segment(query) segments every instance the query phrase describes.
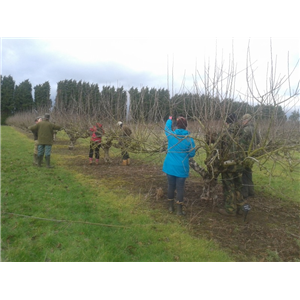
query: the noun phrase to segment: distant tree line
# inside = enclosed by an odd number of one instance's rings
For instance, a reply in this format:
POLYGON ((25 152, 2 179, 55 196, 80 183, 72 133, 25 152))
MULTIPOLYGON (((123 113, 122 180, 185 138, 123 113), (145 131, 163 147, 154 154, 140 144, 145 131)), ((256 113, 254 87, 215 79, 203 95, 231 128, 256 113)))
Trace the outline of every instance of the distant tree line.
POLYGON ((262 119, 268 119, 272 116, 276 116, 277 119, 284 120, 286 116, 281 106, 265 105, 260 105, 252 106, 246 102, 235 101, 232 99, 221 99, 207 95, 202 95, 190 93, 175 94, 172 98, 168 89, 159 89, 144 87, 139 90, 133 87, 126 91, 123 87, 117 88, 113 86, 103 86, 101 92, 97 84, 91 84, 84 82, 72 80, 66 80, 58 82, 57 94, 55 102, 55 107, 61 110, 74 111, 90 114, 96 113, 99 118, 103 118, 109 116, 118 119, 124 120, 126 116, 128 93, 130 98, 130 116, 133 120, 149 122, 158 121, 165 119, 171 114, 175 116, 182 115, 188 118, 192 118, 196 116, 203 118, 216 120, 230 112, 236 112, 239 117, 247 113, 253 113, 259 111, 259 117, 262 119))
MULTIPOLYGON (((232 99, 222 99, 208 95, 202 95, 190 93, 175 94, 172 98, 168 89, 159 89, 144 87, 139 90, 133 87, 127 91, 123 87, 105 86, 100 90, 98 84, 91 84, 87 82, 72 80, 64 80, 57 83, 57 91, 54 106, 50 97, 50 85, 48 81, 33 88, 34 92, 32 97, 32 85, 28 79, 16 85, 12 76, 1 76, 1 123, 5 124, 6 118, 19 112, 39 110, 47 111, 53 109, 69 113, 86 114, 95 116, 100 119, 109 117, 120 120, 125 120, 129 115, 131 120, 146 122, 157 122, 168 117, 171 113, 174 116, 182 115, 190 119, 195 117, 211 119, 217 120, 228 113, 233 112, 240 116, 246 113, 250 113, 259 112, 260 119, 267 119, 273 116, 281 120, 285 120, 286 116, 281 106, 263 105, 252 106, 246 102, 235 101, 232 99), (130 109, 126 106, 130 100, 130 109)), ((299 112, 294 111, 291 116, 291 120, 299 120, 299 112)))

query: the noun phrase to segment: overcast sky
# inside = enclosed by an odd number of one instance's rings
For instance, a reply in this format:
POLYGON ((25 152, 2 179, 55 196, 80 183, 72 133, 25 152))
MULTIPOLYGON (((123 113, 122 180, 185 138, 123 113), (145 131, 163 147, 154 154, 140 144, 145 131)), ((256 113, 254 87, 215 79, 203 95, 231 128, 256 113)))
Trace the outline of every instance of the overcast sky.
MULTIPOLYGON (((239 78, 236 82, 236 88, 239 92, 235 97, 242 97, 245 86, 246 73, 242 70, 246 67, 248 45, 250 41, 251 56, 258 81, 265 83, 267 71, 271 59, 270 44, 271 42, 273 59, 276 60, 278 76, 286 74, 296 63, 299 58, 299 40, 291 38, 257 38, 253 39, 241 38, 141 38, 126 38, 68 38, 52 39, 2 38, 2 67, 1 74, 6 76, 12 75, 17 85, 28 78, 33 86, 49 81, 51 86, 51 99, 55 98, 57 84, 60 80, 71 79, 84 81, 99 84, 100 88, 104 85, 122 86, 126 89, 133 87, 141 88, 146 86, 157 88, 169 88, 171 92, 177 93, 183 91, 193 90, 195 74, 203 76, 203 66, 209 62, 213 65, 216 56, 220 66, 224 64, 225 71, 232 56, 239 78), (172 89, 172 76, 173 80, 174 91, 172 89), (287 63, 288 56, 291 61, 287 63)), ((294 76, 294 82, 300 79, 294 76)), ((200 77, 196 79, 200 84, 200 77)))

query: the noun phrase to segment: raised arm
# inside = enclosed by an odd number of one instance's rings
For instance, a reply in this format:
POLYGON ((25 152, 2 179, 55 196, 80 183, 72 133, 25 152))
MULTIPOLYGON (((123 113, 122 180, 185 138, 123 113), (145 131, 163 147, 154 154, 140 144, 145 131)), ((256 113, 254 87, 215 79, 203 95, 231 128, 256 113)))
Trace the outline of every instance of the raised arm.
POLYGON ((27 128, 30 130, 33 131, 37 130, 37 124, 34 125, 27 128))
POLYGON ((172 116, 170 116, 166 123, 165 128, 165 133, 167 137, 172 133, 173 133, 172 130, 172 116))

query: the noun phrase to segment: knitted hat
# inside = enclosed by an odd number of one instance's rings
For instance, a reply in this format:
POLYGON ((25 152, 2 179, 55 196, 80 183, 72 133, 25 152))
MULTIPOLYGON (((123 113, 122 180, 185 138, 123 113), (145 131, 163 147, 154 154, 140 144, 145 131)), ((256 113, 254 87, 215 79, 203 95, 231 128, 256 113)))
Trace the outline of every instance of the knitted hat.
POLYGON ((242 120, 245 121, 245 120, 249 120, 253 117, 249 114, 245 114, 244 116, 243 114, 242 120))
POLYGON ((49 113, 45 113, 44 118, 47 120, 51 119, 50 118, 50 114, 49 113))

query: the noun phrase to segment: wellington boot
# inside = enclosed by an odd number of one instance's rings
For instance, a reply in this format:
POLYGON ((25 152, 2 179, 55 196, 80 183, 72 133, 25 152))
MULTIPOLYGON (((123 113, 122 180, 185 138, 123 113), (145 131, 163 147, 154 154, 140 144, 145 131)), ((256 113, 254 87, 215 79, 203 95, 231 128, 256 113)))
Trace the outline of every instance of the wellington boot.
POLYGON ((96 165, 99 165, 99 159, 96 159, 96 165))
POLYGON ((46 167, 49 168, 54 168, 54 166, 51 166, 50 163, 50 156, 45 156, 46 160, 46 167))
POLYGON ((127 161, 127 165, 130 165, 130 158, 128 158, 127 161))
POLYGON ((37 154, 34 154, 33 159, 33 163, 34 165, 38 165, 38 158, 37 154))
POLYGON ((183 202, 176 202, 177 206, 177 215, 180 216, 184 216, 185 214, 186 213, 182 210, 183 204, 183 202))
POLYGON ((38 167, 41 167, 42 162, 43 158, 43 156, 38 156, 38 165, 37 163, 38 167))
POLYGON ((174 199, 168 199, 168 203, 169 205, 168 209, 170 213, 173 213, 175 211, 174 204, 174 199))
POLYGON ((93 159, 91 157, 89 160, 89 165, 92 165, 93 163, 93 159))
POLYGON ((127 160, 123 160, 121 165, 123 166, 127 166, 127 160))

